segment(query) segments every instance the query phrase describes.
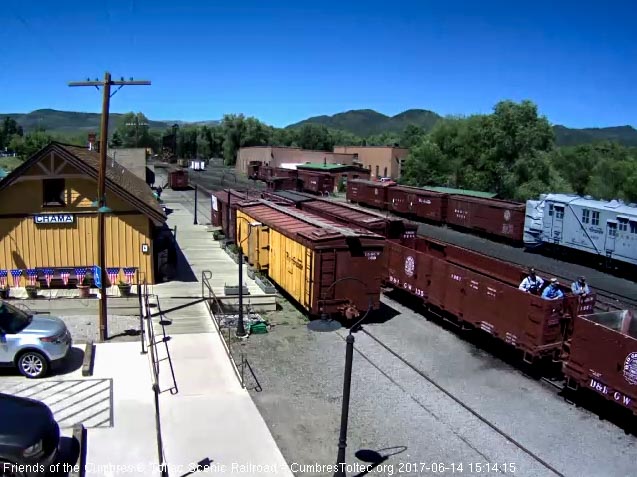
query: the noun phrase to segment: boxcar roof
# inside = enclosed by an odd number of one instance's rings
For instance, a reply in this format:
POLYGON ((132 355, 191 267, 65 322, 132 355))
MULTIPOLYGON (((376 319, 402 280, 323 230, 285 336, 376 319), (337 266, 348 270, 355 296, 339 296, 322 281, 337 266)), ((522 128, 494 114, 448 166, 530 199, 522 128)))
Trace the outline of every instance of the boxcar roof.
POLYGON ((454 188, 446 187, 426 186, 422 188, 425 189, 448 194, 463 195, 476 197, 487 198, 494 198, 498 194, 489 192, 481 191, 469 190, 454 188))
POLYGON ((442 192, 418 187, 404 185, 400 184, 402 185, 398 185, 393 189, 398 190, 404 190, 418 194, 418 193, 422 194, 426 194, 436 196, 441 196, 446 195, 442 192))
POLYGON ((318 199, 316 197, 312 197, 308 195, 303 194, 292 191, 275 191, 271 192, 268 192, 268 195, 279 197, 285 200, 291 201, 297 203, 310 201, 318 199))
POLYGON ((391 181, 383 181, 385 182, 362 179, 352 179, 347 182, 350 183, 359 183, 368 185, 376 187, 386 187, 395 186, 396 184, 395 182, 391 181))
POLYGON ((316 202, 307 205, 311 207, 318 207, 324 212, 338 216, 344 219, 350 220, 354 223, 363 224, 361 223, 370 224, 376 222, 385 222, 384 218, 380 216, 368 213, 364 211, 350 207, 348 205, 324 199, 315 201, 316 202))
MULTIPOLYGON (((146 182, 115 161, 109 158, 107 162, 106 173, 106 188, 131 204, 157 224, 166 222, 166 217, 159 203, 155 197, 151 189, 146 182)), ((24 162, 0 182, 0 190, 9 186, 19 177, 31 167, 52 153, 56 153, 89 178, 98 179, 100 156, 98 152, 89 150, 83 147, 55 142, 51 142, 24 162)))
POLYGON ((312 242, 316 242, 354 236, 359 238, 384 239, 383 237, 363 229, 345 227, 341 224, 295 209, 289 209, 265 200, 243 204, 241 210, 256 220, 290 237, 301 236, 312 242))
POLYGON ((511 208, 519 208, 523 211, 527 206, 523 203, 491 198, 485 198, 481 197, 469 196, 458 194, 452 194, 450 197, 459 199, 464 200, 468 200, 472 202, 487 205, 511 208))
POLYGON ((598 200, 588 197, 582 197, 577 195, 563 194, 549 194, 540 198, 542 198, 546 201, 556 202, 570 205, 574 205, 592 209, 603 210, 607 210, 632 216, 637 216, 637 204, 626 204, 618 200, 606 201, 598 200))

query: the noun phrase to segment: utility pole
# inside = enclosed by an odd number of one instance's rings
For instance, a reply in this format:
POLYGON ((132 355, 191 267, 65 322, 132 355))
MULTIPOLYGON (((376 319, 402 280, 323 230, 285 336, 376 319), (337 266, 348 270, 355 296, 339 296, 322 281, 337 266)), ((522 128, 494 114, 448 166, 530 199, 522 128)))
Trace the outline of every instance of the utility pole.
POLYGON ((112 80, 110 72, 106 72, 103 80, 73 82, 69 82, 69 87, 76 87, 85 86, 94 87, 99 90, 100 85, 103 89, 103 97, 100 136, 100 156, 98 180, 98 194, 97 198, 98 216, 98 258, 100 273, 99 329, 100 329, 100 341, 106 340, 108 336, 107 313, 106 279, 107 279, 105 253, 105 214, 111 210, 106 207, 105 190, 109 114, 110 98, 124 86, 133 85, 151 85, 150 81, 128 79, 112 80), (120 86, 112 94, 111 86, 120 86))
POLYGON ((131 123, 126 123, 126 126, 135 126, 136 147, 138 148, 139 146, 139 127, 142 126, 148 126, 148 123, 140 123, 139 118, 136 114, 135 119, 135 121, 131 123))

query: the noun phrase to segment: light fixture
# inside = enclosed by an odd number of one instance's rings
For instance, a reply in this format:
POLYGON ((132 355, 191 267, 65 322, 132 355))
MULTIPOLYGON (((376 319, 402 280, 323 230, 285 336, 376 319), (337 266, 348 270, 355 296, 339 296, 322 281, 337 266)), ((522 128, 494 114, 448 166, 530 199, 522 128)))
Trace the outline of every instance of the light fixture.
POLYGON ((109 208, 109 207, 105 205, 99 208, 98 207, 98 212, 101 213, 109 213, 113 212, 113 209, 109 208))

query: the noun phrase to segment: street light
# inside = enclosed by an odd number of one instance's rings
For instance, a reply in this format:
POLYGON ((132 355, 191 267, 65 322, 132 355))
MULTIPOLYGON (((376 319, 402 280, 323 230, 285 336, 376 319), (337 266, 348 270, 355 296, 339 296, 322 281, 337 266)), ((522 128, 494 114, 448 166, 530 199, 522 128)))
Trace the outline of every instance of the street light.
MULTIPOLYGON (((334 477, 345 477, 345 453, 347 445, 347 435, 350 397, 352 368, 353 360, 353 352, 355 339, 353 333, 367 317, 371 310, 373 305, 370 297, 368 307, 362 318, 349 328, 349 332, 346 338, 346 354, 343 385, 343 395, 340 430, 338 446, 337 467, 334 477)), ((332 322, 322 308, 321 320, 317 322, 323 324, 316 326, 315 331, 332 331, 328 328, 339 329, 332 322)), ((323 293, 324 298, 328 291, 340 282, 350 280, 358 282, 367 289, 367 284, 361 280, 355 277, 343 277, 333 282, 323 293)))
POLYGON ((236 336, 242 338, 247 336, 244 326, 243 317, 243 287, 242 278, 243 258, 242 245, 244 241, 248 239, 254 227, 258 227, 264 224, 256 221, 250 222, 244 217, 237 217, 237 220, 244 220, 249 223, 248 235, 242 240, 238 241, 239 275, 239 315, 237 327, 236 336))

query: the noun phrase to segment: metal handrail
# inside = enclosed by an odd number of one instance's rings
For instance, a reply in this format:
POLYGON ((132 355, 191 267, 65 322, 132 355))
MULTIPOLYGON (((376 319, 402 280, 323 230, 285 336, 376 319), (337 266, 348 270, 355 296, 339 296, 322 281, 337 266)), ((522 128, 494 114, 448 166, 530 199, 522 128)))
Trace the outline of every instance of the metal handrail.
MULTIPOLYGON (((251 373, 256 384, 255 391, 260 392, 262 388, 247 358, 242 354, 239 363, 237 363, 230 344, 231 340, 231 328, 228 328, 228 336, 225 337, 221 328, 220 317, 223 311, 220 301, 216 296, 208 280, 212 277, 212 271, 203 270, 202 273, 202 298, 205 298, 205 290, 207 287, 208 293, 208 297, 216 307, 217 313, 213 310, 213 306, 209 305, 209 312, 216 325, 227 355, 233 365, 234 370, 242 388, 246 388, 245 383, 244 369, 247 368, 251 373)), ((248 317, 249 315, 249 307, 248 309, 248 317)))

